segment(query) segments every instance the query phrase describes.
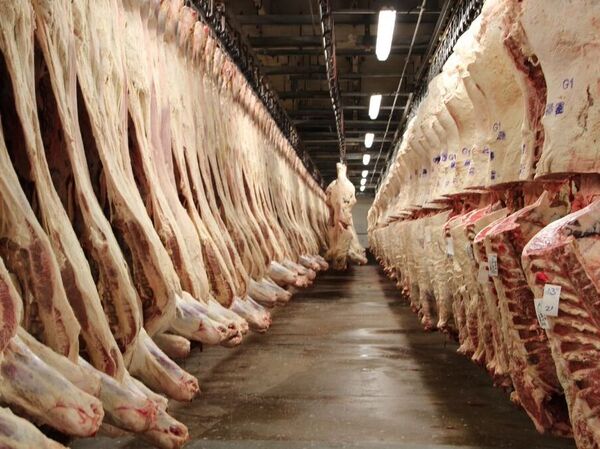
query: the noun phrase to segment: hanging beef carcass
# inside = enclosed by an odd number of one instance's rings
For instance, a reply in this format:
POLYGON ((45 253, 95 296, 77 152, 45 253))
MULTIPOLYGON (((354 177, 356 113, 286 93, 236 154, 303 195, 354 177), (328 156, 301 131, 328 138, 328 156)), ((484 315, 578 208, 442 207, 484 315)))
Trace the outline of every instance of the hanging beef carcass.
POLYGON ((26 420, 14 415, 8 408, 0 408, 0 444, 7 448, 14 449, 28 449, 32 448, 41 449, 65 449, 64 446, 48 438, 32 424, 26 420))
POLYGON ((544 330, 538 324, 533 300, 534 296, 528 286, 520 261, 520 255, 528 241, 545 225, 562 216, 567 208, 565 202, 545 191, 534 203, 493 224, 483 236, 487 258, 493 255, 497 257, 498 275, 489 278, 494 283, 498 298, 501 327, 509 354, 508 361, 511 379, 515 389, 513 400, 524 408, 540 432, 548 431, 560 435, 567 435, 571 433, 566 406, 544 330))
POLYGON ((558 285, 561 289, 558 316, 546 316, 548 324, 546 329, 559 380, 564 390, 576 442, 579 448, 594 448, 600 440, 598 418, 598 395, 595 383, 595 375, 599 368, 598 347, 600 324, 598 320, 597 304, 600 290, 597 284, 598 249, 597 244, 599 202, 595 201, 588 206, 548 225, 534 236, 523 250, 523 264, 528 283, 535 298, 543 298, 545 284, 558 285))
MULTIPOLYGON (((77 240, 71 236, 68 219, 65 223, 61 204, 54 201, 50 178, 44 171, 45 163, 41 141, 35 118, 30 114, 31 120, 22 122, 31 126, 34 137, 27 148, 32 150, 29 154, 33 173, 37 173, 36 180, 39 185, 38 196, 47 199, 52 208, 48 209, 46 202, 33 202, 39 206, 42 216, 51 217, 44 222, 48 229, 54 251, 64 265, 61 271, 63 281, 68 288, 68 295, 75 308, 77 318, 87 330, 84 334, 86 349, 95 365, 117 379, 98 373, 94 374, 91 368, 85 370, 93 377, 97 375, 101 378, 100 396, 107 412, 107 420, 123 428, 139 432, 147 430, 155 422, 156 407, 138 387, 122 384, 131 383, 123 369, 121 355, 106 325, 106 321, 98 300, 94 298, 95 290, 86 263, 82 256, 77 240), (77 261, 77 270, 69 269, 73 260, 77 261), (34 152, 32 146, 38 146, 34 152), (88 287, 82 290, 86 282, 88 287)), ((34 4, 37 14, 40 43, 47 58, 51 61, 52 75, 63 73, 62 61, 69 68, 70 61, 50 57, 59 50, 73 49, 60 39, 70 39, 67 11, 63 2, 40 2, 34 4), (61 29, 60 33, 52 32, 61 29)), ((51 126, 60 132, 61 126, 57 126, 57 108, 62 115, 65 132, 73 136, 72 118, 69 113, 75 111, 64 97, 70 86, 74 88, 74 78, 70 78, 73 84, 61 85, 66 80, 57 75, 53 78, 55 91, 59 93, 59 107, 44 100, 40 103, 51 126)), ((12 72, 19 80, 31 80, 33 76, 33 66, 25 64, 12 72)), ((80 368, 65 361, 53 366, 68 378, 80 368)), ((50 142, 50 146, 60 144, 63 137, 59 134, 44 134, 44 141, 48 143, 47 137, 59 139, 50 142)), ((20 95, 32 95, 32 86, 25 81, 20 95)), ((38 344, 36 354, 48 361, 51 354, 47 350, 40 353, 38 344)), ((37 85, 38 90, 48 89, 42 93, 52 96, 50 86, 37 85)), ((27 45, 27 35, 31 40, 32 34, 23 33, 22 37, 27 45)), ((23 61, 33 61, 33 51, 28 58, 24 57, 23 61)), ((25 56, 28 52, 22 49, 20 56, 25 56)), ((38 65, 43 64, 42 59, 36 59, 38 65)), ((23 104, 35 104, 35 102, 26 102, 23 104)))
POLYGON ((363 249, 359 245, 360 251, 356 251, 356 243, 352 242, 356 238, 356 234, 353 230, 353 224, 351 210, 356 202, 355 193, 355 189, 353 185, 346 176, 346 166, 341 163, 336 164, 337 174, 337 179, 333 181, 327 188, 327 203, 330 210, 330 215, 328 225, 328 249, 326 259, 330 260, 334 269, 339 270, 343 270, 347 268, 348 264, 348 259, 353 262, 363 264, 367 262, 363 249))
MULTIPOLYGON (((177 302, 182 293, 181 286, 173 265, 147 213, 136 185, 128 150, 127 131, 126 89, 120 23, 117 19, 121 13, 115 1, 107 0, 105 4, 80 2, 73 6, 74 30, 80 38, 76 47, 77 75, 82 101, 80 113, 87 120, 87 129, 82 127, 88 166, 97 186, 96 195, 106 208, 110 207, 110 218, 133 275, 133 279, 144 310, 144 327, 151 334, 168 330, 173 320, 177 302), (104 76, 111 81, 101 86, 93 80, 104 76), (100 22, 103 35, 99 36, 94 30, 100 22), (108 45, 112 50, 105 54, 101 49, 108 45), (108 9, 114 13, 107 14, 108 9)), ((145 376, 144 381, 173 397, 189 401, 198 391, 197 381, 174 364, 141 332, 141 342, 133 355, 131 369, 140 376, 145 376), (151 371, 154 356, 157 363, 151 371)))

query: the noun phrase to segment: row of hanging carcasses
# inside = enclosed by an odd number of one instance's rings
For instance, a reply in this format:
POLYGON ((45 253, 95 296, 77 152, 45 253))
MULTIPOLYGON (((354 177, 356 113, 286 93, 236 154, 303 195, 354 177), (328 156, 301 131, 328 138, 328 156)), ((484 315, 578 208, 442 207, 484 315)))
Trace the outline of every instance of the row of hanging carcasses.
POLYGON ((511 399, 525 410, 539 431, 574 437, 578 448, 596 448, 600 443, 600 389, 600 316, 598 307, 600 295, 600 202, 595 200, 599 194, 600 78, 597 63, 600 56, 600 2, 580 0, 487 0, 480 15, 458 41, 441 74, 430 82, 427 94, 407 127, 396 156, 369 212, 369 244, 390 277, 394 278, 427 329, 438 329, 459 340, 459 352, 485 367, 497 385, 509 390, 511 399))
POLYGON ((319 255, 325 250, 327 212, 325 197, 244 77, 194 11, 178 0, 80 0, 0 0, 0 346, 0 403, 8 408, 0 408, 0 446, 10 448, 62 448, 18 415, 71 436, 91 436, 101 429, 114 434, 134 432, 161 448, 179 448, 188 438, 187 428, 167 413, 167 398, 190 401, 199 391, 198 380, 171 360, 189 354, 191 342, 235 346, 249 330, 266 331, 271 321, 267 308, 290 300, 289 287, 307 286, 327 264, 319 255))

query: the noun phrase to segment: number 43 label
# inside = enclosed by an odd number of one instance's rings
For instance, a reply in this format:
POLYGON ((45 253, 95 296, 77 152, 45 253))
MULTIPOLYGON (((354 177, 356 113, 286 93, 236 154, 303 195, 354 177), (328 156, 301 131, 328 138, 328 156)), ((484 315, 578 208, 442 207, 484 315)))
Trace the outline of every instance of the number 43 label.
POLYGON ((544 289, 542 301, 543 305, 543 311, 546 316, 558 316, 560 295, 561 291, 561 287, 557 285, 549 284, 545 284, 544 289))

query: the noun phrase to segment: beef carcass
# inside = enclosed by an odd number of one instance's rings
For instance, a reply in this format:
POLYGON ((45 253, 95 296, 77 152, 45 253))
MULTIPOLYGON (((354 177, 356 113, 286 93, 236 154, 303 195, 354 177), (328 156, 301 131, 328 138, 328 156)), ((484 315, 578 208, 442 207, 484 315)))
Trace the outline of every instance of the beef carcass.
POLYGON ((509 2, 518 18, 517 26, 521 27, 531 50, 543 74, 547 88, 547 94, 542 103, 540 116, 545 135, 543 150, 536 169, 536 177, 569 173, 597 173, 600 167, 600 155, 596 144, 600 132, 599 119, 600 87, 596 63, 599 53, 598 18, 600 14, 600 5, 594 0, 580 0, 569 2, 554 0, 549 1, 531 0, 520 2, 514 0, 509 2), (586 11, 580 17, 572 11, 586 11))
POLYGON ((600 297, 598 283, 598 215, 600 211, 600 202, 595 201, 588 206, 551 223, 535 235, 524 248, 522 256, 523 267, 534 298, 542 298, 545 284, 551 284, 561 286, 558 316, 547 316, 548 326, 546 332, 559 379, 564 391, 576 443, 579 448, 591 448, 599 446, 600 436, 597 410, 599 401, 595 380, 600 364, 598 347, 600 340, 597 305, 600 297))
POLYGON ((173 359, 185 359, 191 354, 191 341, 178 335, 164 333, 153 336, 153 339, 159 348, 169 357, 173 359))
MULTIPOLYGON (((126 90, 120 22, 122 12, 114 1, 108 0, 101 4, 97 2, 80 2, 73 6, 74 30, 80 38, 76 47, 77 74, 83 101, 83 113, 87 114, 89 125, 86 147, 89 167, 99 180, 100 195, 106 206, 110 206, 113 228, 120 238, 121 248, 125 253, 144 312, 144 327, 150 334, 168 330, 175 313, 177 298, 182 296, 181 286, 173 265, 147 213, 135 182, 127 145, 127 127, 126 90), (100 76, 111 81, 101 86, 94 82, 100 76), (102 46, 110 46, 110 53, 103 53, 102 46), (93 30, 103 30, 100 36, 93 30)), ((150 341, 150 336, 142 332, 130 368, 136 375, 144 376, 144 381, 181 400, 189 400, 198 393, 197 381, 174 364, 150 341), (156 357, 155 361, 142 359, 141 353, 148 357, 156 357), (174 376, 161 376, 168 371, 174 376)))
POLYGON ((8 408, 0 408, 0 444, 7 449, 29 449, 33 448, 40 449, 65 449, 64 446, 48 438, 38 429, 32 424, 26 420, 15 415, 8 408))
MULTIPOLYGON (((98 400, 78 388, 31 352, 17 335, 17 326, 22 317, 22 300, 14 285, 10 275, 1 258, 0 261, 0 311, 1 315, 0 360, 0 401, 36 420, 68 434, 80 436, 88 436, 96 433, 102 421, 103 415, 102 406, 98 400)), ((9 440, 13 438, 17 441, 26 440, 26 436, 19 434, 28 427, 7 413, 2 413, 2 418, 15 423, 14 434, 8 432, 0 437, 9 440)), ((45 444, 51 445, 35 432, 31 432, 31 438, 45 444)), ((94 390, 93 382, 85 384, 94 390)), ((0 147, 4 143, 0 138, 0 147)))
POLYGON ((485 246, 487 255, 493 254, 497 255, 498 276, 491 277, 495 287, 498 297, 501 326, 509 355, 508 359, 510 374, 515 391, 514 401, 521 405, 531 418, 538 431, 566 435, 571 433, 563 392, 558 379, 545 332, 538 324, 533 299, 533 294, 529 288, 520 261, 520 256, 527 242, 544 226, 564 215, 566 211, 566 204, 544 192, 534 203, 521 209, 496 223, 489 229, 485 238, 485 246))
POLYGON ((463 269, 463 274, 467 293, 466 298, 465 313, 467 332, 467 339, 474 349, 473 359, 486 365, 488 371, 492 373, 497 383, 502 384, 507 373, 503 356, 505 352, 503 344, 498 334, 500 329, 495 327, 494 320, 498 319, 493 294, 486 290, 486 286, 482 284, 479 278, 480 249, 478 242, 478 233, 491 223, 506 216, 508 211, 499 204, 495 203, 475 211, 466 219, 453 236, 453 242, 457 244, 454 248, 455 255, 463 269))
POLYGON ((351 210, 356 201, 355 194, 355 189, 351 182, 346 178, 346 166, 339 162, 336 167, 337 169, 337 179, 333 181, 327 188, 327 203, 330 210, 330 215, 328 227, 328 249, 326 259, 330 260, 334 269, 339 270, 345 270, 348 264, 348 258, 357 263, 366 263, 366 258, 363 254, 349 251, 353 245, 353 241, 356 237, 356 233, 352 231, 353 226, 351 210))

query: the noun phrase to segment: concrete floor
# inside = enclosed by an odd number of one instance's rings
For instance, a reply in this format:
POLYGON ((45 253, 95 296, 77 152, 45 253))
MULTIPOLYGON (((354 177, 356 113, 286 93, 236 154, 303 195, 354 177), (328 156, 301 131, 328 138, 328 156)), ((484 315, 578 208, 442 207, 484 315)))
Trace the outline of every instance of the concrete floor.
MULTIPOLYGON (((289 449, 312 448, 396 449, 495 448, 534 449, 574 448, 572 441, 540 436, 534 429, 527 416, 512 405, 504 392, 493 387, 486 373, 455 352, 456 346, 437 333, 423 333, 414 315, 401 300, 393 285, 373 264, 342 274, 330 273, 319 276, 314 287, 297 294, 289 305, 275 312, 274 325, 267 335, 253 335, 237 349, 211 348, 195 353, 183 365, 200 379, 203 392, 192 404, 173 404, 173 414, 189 427, 192 440, 187 447, 191 449, 289 449)), ((116 440, 97 438, 72 444, 74 449, 141 449, 150 446, 131 438, 116 440)))

